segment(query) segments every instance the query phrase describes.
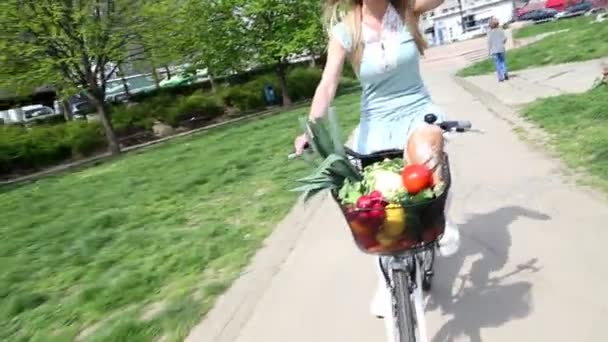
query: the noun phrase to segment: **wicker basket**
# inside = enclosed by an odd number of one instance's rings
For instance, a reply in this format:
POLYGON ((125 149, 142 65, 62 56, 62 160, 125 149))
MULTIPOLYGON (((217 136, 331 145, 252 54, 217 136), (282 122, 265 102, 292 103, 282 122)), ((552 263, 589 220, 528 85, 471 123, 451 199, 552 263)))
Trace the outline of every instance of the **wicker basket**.
MULTIPOLYGON (((444 153, 442 166, 443 178, 445 185, 444 191, 436 198, 410 205, 390 205, 382 209, 359 209, 352 206, 345 206, 341 204, 336 192, 331 194, 340 206, 356 243, 362 251, 369 254, 384 255, 393 255, 402 253, 406 251, 423 247, 436 242, 443 234, 445 227, 445 206, 451 183, 448 155, 444 153), (395 224, 395 222, 403 222, 403 224, 395 224)), ((373 160, 362 161, 361 168, 374 162, 373 160)))

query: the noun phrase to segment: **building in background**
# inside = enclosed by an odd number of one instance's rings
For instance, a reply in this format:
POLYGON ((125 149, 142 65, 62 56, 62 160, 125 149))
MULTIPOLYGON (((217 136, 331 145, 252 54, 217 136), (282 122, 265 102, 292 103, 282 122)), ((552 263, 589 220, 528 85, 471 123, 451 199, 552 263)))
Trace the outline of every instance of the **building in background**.
POLYGON ((488 23, 491 17, 495 17, 502 23, 511 22, 514 16, 516 5, 515 0, 446 0, 441 6, 425 14, 422 19, 423 29, 427 39, 432 45, 440 45, 474 37, 478 35, 483 35, 487 31, 488 23))

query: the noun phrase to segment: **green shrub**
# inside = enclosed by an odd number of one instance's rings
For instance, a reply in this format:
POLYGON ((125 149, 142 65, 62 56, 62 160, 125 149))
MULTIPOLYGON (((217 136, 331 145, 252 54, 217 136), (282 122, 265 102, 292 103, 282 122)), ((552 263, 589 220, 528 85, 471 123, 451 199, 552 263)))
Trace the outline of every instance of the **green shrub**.
POLYGON ((124 105, 116 106, 112 109, 112 121, 115 128, 119 133, 142 129, 149 130, 152 126, 155 118, 165 122, 167 118, 173 117, 173 111, 175 106, 179 101, 180 97, 173 96, 166 94, 161 94, 157 96, 147 98, 144 102, 134 103, 128 106, 124 105))
POLYGON ((259 88, 260 81, 252 81, 243 85, 233 86, 222 91, 222 97, 225 104, 231 107, 236 107, 239 111, 244 112, 255 110, 263 110, 266 106, 265 100, 263 96, 263 86, 259 88))
POLYGON ((345 63, 344 68, 343 66, 342 77, 344 78, 357 79, 357 77, 350 63, 345 63))
POLYGON ((63 139, 65 132, 65 128, 62 124, 61 126, 36 126, 28 128, 17 126, 9 126, 3 127, 0 136, 0 153, 2 161, 0 162, 3 173, 23 169, 39 168, 69 157, 71 152, 69 146, 66 145, 63 139))
POLYGON ((64 116, 62 115, 53 115, 53 116, 42 118, 34 119, 28 122, 28 125, 52 125, 61 124, 66 122, 64 116))
POLYGON ((65 131, 65 125, 59 125, 55 126, 46 126, 32 127, 26 130, 26 140, 23 146, 21 158, 26 166, 31 167, 38 168, 53 164, 59 160, 68 159, 71 155, 71 148, 64 139, 65 131))
POLYGON ((214 95, 201 92, 195 92, 195 93, 187 97, 180 98, 172 109, 170 109, 164 117, 164 121, 171 125, 176 126, 181 121, 193 118, 211 119, 220 116, 224 113, 224 107, 222 101, 214 95))
MULTIPOLYGON (((274 73, 266 73, 268 74, 257 75, 254 79, 242 84, 230 86, 222 89, 218 92, 227 106, 231 107, 235 107, 242 112, 247 112, 265 109, 267 105, 264 94, 264 89, 267 85, 271 85, 279 102, 282 100, 282 92, 277 77, 274 73)), ((315 92, 317 86, 321 79, 322 72, 319 68, 301 67, 297 67, 287 73, 287 84, 292 100, 297 101, 312 98, 315 92)))
POLYGON ((80 157, 89 155, 104 146, 104 137, 99 123, 71 122, 67 124, 48 126, 33 126, 28 128, 14 125, 0 127, 0 174, 8 174, 25 170, 38 169, 65 161, 73 157, 80 157))
POLYGON ((147 112, 147 117, 162 117, 163 113, 175 105, 180 96, 163 93, 157 96, 151 97, 137 104, 141 106, 141 110, 147 112))
POLYGON ((136 104, 130 107, 128 107, 123 105, 114 107, 111 112, 112 123, 118 135, 129 132, 133 130, 147 129, 151 128, 153 121, 152 115, 150 114, 145 106, 141 104, 136 104))
POLYGON ((296 68, 289 73, 287 77, 287 84, 292 100, 297 101, 312 98, 321 79, 322 72, 319 68, 296 68))
POLYGON ((65 129, 65 141, 68 146, 71 146, 73 156, 77 157, 90 155, 105 146, 105 140, 102 125, 96 122, 89 123, 85 122, 72 121, 66 124, 65 129))
POLYGON ((277 76, 273 73, 274 74, 266 74, 259 76, 252 80, 242 85, 246 87, 251 90, 249 91, 256 92, 264 99, 263 91, 266 86, 270 85, 274 88, 276 96, 281 97, 282 95, 280 86, 278 80, 277 76))
POLYGON ((7 125, 5 126, 0 126, 0 174, 6 174, 11 172, 17 162, 23 154, 23 150, 26 143, 26 129, 19 126, 7 125))

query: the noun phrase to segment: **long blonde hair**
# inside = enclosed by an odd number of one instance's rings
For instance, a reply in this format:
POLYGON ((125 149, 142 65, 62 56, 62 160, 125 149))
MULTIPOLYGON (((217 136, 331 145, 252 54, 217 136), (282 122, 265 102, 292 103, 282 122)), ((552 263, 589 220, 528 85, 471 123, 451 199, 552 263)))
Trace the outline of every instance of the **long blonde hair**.
MULTIPOLYGON (((362 23, 362 10, 363 0, 326 0, 324 15, 324 23, 327 30, 329 30, 337 24, 343 21, 346 25, 350 35, 351 35, 352 47, 349 55, 350 61, 355 72, 358 76, 363 52, 362 23)), ((418 50, 422 55, 427 45, 418 25, 419 21, 419 17, 413 8, 413 0, 387 0, 400 15, 413 37, 418 50)))

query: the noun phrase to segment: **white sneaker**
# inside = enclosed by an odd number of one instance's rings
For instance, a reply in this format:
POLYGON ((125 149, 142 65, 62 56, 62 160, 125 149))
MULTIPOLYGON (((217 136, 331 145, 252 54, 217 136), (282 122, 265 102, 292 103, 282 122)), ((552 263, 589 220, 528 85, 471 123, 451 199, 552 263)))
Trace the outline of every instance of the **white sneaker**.
POLYGON ((387 314, 387 312, 390 313, 391 301, 391 296, 383 273, 379 265, 380 257, 374 257, 375 269, 377 277, 377 283, 376 290, 370 305, 370 310, 372 315, 379 318, 384 318, 387 314))
POLYGON ((443 235, 439 241, 439 254, 445 257, 453 255, 457 252, 460 246, 460 238, 459 229, 457 225, 446 219, 445 230, 443 235))
POLYGON ((387 286, 381 285, 383 286, 378 286, 370 306, 370 310, 372 315, 378 318, 383 318, 387 315, 387 310, 390 309, 390 293, 386 287, 387 286))

